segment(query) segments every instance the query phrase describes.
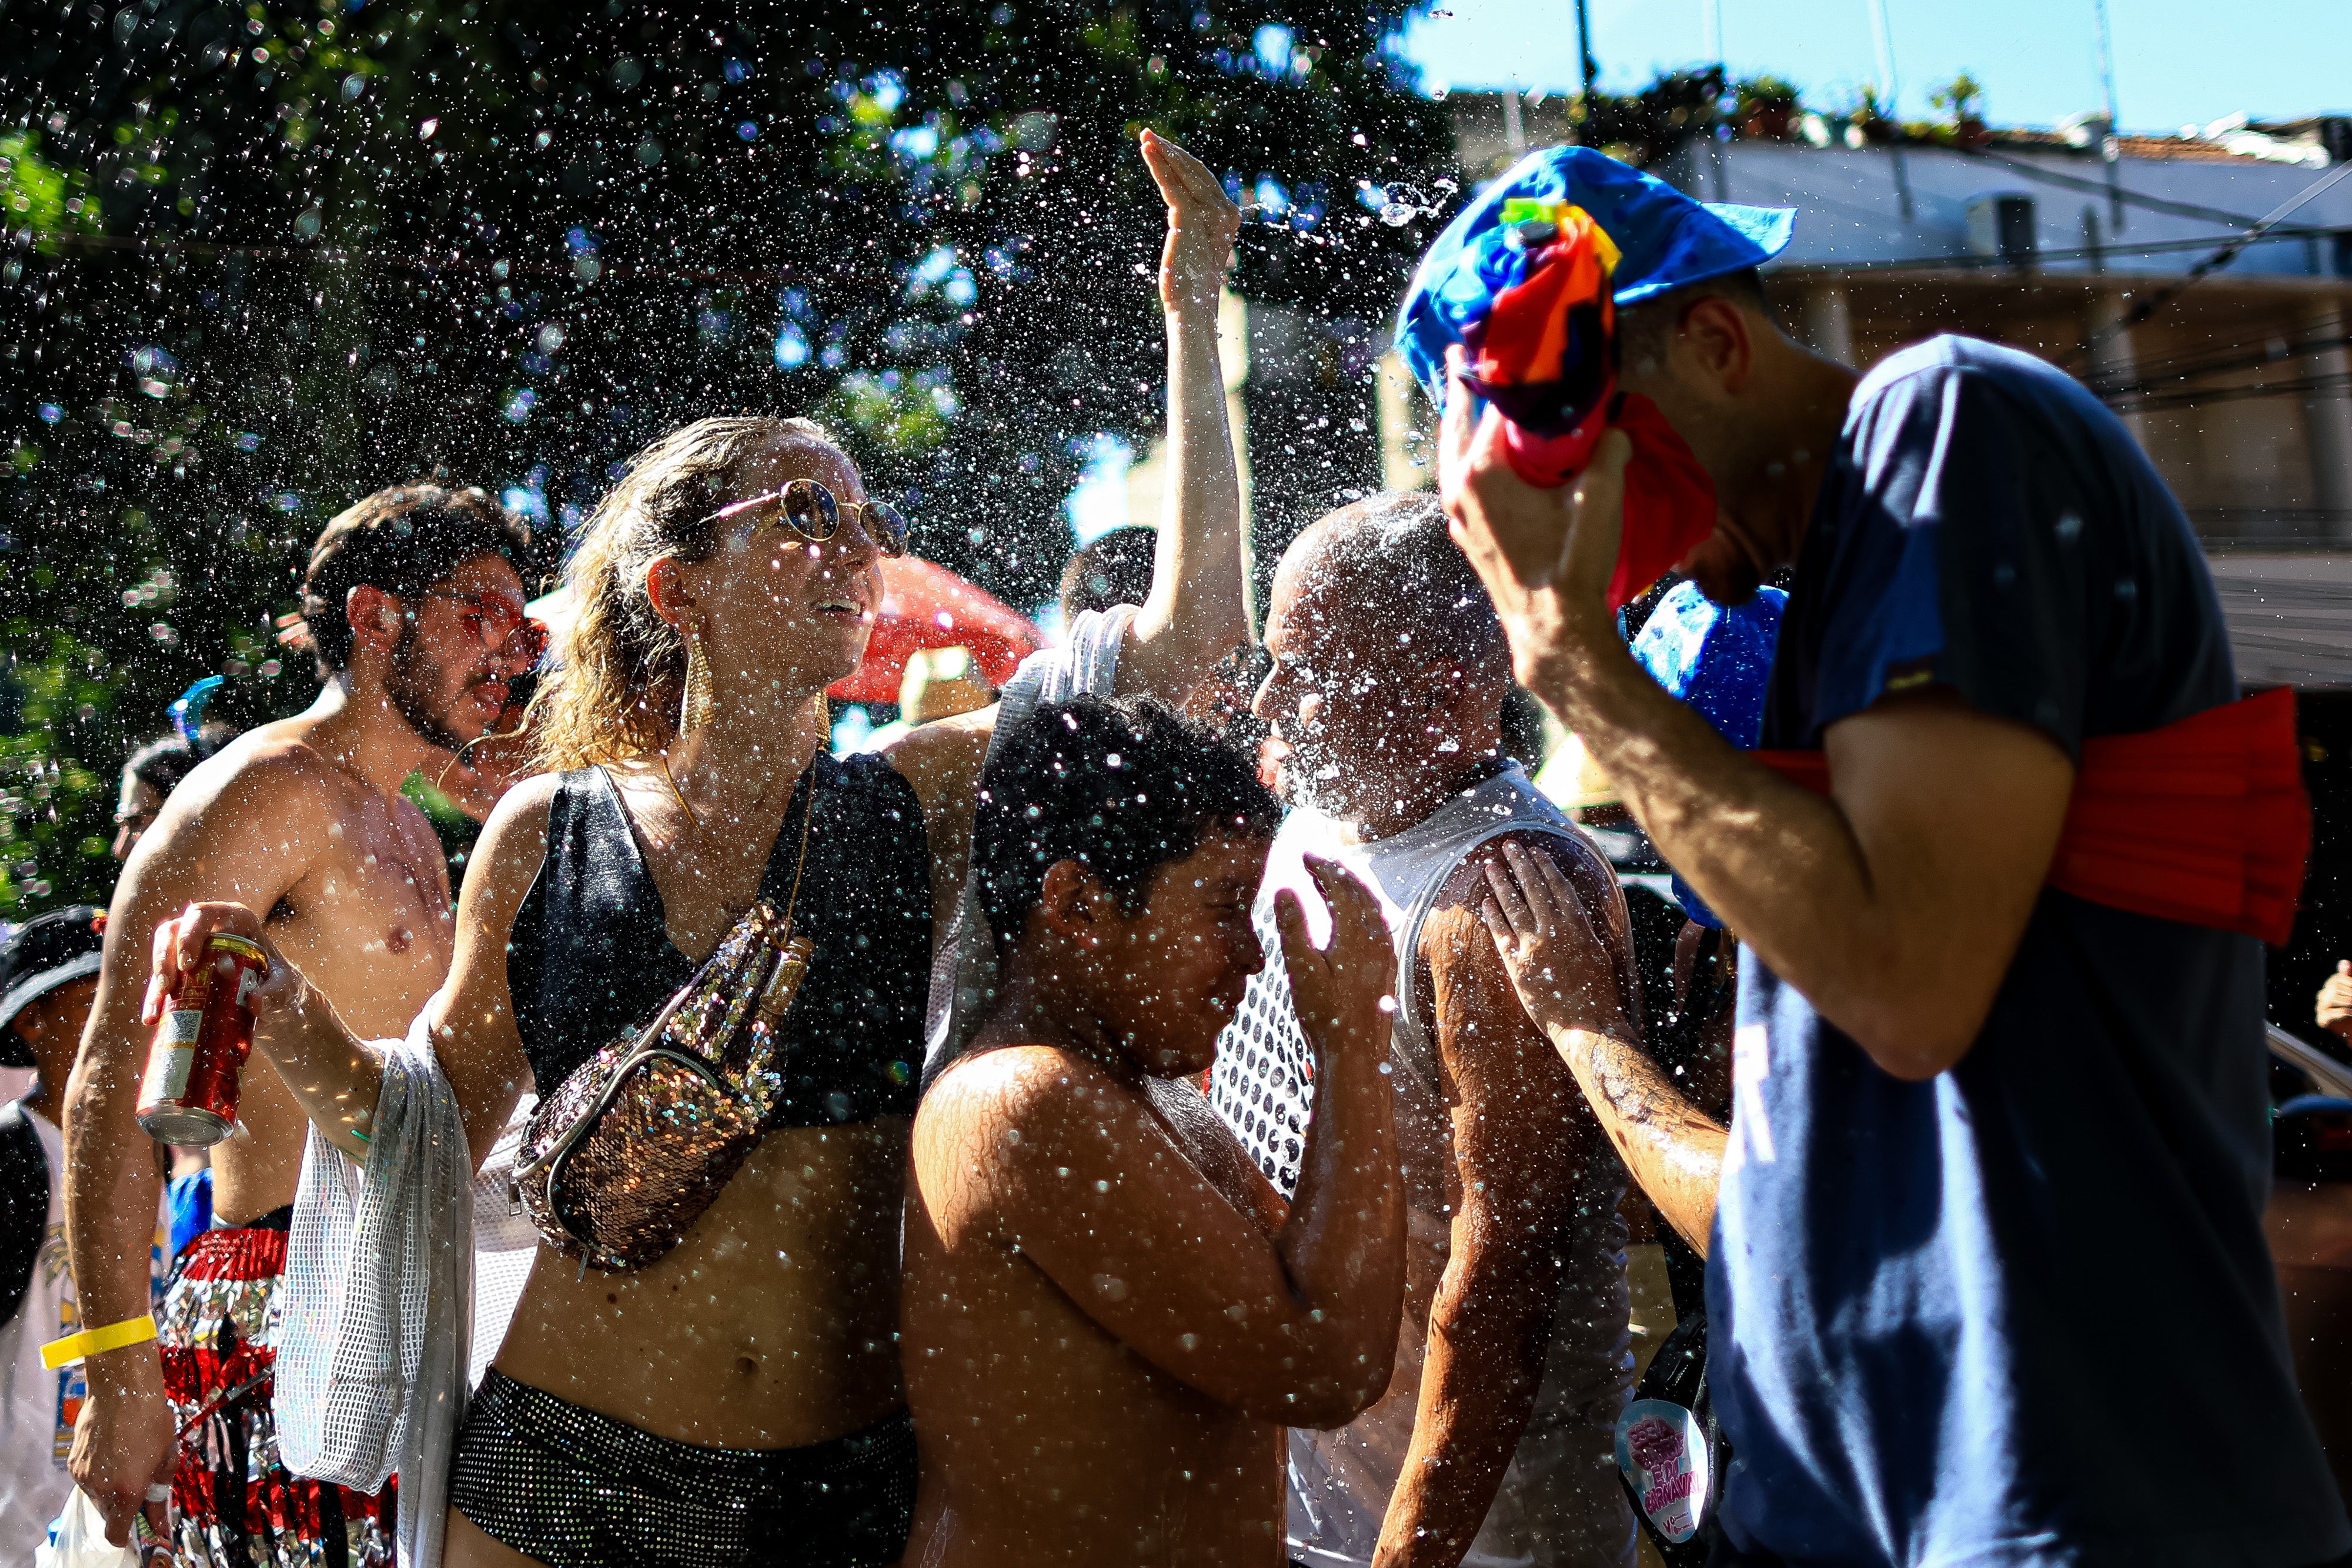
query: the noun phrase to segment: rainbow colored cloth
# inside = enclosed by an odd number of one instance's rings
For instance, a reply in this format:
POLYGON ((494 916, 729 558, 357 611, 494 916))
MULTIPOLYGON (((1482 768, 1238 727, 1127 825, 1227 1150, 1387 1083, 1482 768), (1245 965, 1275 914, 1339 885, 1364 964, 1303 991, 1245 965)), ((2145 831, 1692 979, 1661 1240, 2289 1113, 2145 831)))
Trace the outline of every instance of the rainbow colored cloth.
POLYGON ((1612 286, 1620 249, 1583 208, 1559 199, 1511 198, 1503 204, 1502 222, 1460 251, 1448 294, 1458 310, 1465 292, 1473 304, 1462 316, 1461 335, 1471 360, 1464 379, 1503 419, 1502 449, 1514 472, 1531 485, 1557 488, 1583 470, 1606 429, 1623 429, 1634 447, 1625 477, 1624 531, 1607 597, 1612 610, 1624 606, 1675 566, 1714 529, 1716 507, 1711 479, 1651 400, 1618 387, 1619 352, 1612 286))

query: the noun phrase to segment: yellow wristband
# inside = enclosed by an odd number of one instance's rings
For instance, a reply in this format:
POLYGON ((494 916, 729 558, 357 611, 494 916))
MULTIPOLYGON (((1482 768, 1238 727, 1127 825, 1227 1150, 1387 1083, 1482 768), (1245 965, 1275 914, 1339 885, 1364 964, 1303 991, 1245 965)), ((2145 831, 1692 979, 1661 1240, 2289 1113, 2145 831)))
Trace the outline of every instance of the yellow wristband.
POLYGON ((68 1335, 43 1344, 41 1351, 44 1366, 52 1370, 91 1355, 151 1341, 156 1337, 156 1326, 152 1313, 68 1335))

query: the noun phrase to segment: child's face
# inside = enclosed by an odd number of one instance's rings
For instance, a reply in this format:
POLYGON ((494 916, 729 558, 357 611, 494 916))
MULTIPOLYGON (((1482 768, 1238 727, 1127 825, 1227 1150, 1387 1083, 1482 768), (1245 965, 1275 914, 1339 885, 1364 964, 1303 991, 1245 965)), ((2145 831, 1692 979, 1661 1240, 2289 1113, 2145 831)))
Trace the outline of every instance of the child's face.
POLYGON ((1190 857, 1158 867, 1143 906, 1130 918, 1114 919, 1100 954, 1107 1018, 1139 1064, 1153 1077, 1192 1076, 1206 1071, 1213 1059, 1217 1035, 1237 1009, 1250 977, 1264 967, 1264 955, 1251 923, 1251 907, 1264 873, 1268 840, 1211 833, 1190 857))

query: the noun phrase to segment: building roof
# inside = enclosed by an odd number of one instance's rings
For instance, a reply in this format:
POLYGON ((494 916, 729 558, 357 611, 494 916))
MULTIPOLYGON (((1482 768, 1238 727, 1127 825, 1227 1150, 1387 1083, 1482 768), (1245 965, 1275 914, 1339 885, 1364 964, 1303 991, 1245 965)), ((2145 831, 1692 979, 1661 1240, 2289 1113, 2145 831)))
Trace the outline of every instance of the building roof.
MULTIPOLYGON (((2336 115, 2272 122, 2237 116, 2176 136, 2122 135, 2114 165, 2103 158, 2095 123, 2053 131, 1993 128, 1989 145, 1972 150, 1930 144, 1845 146, 1843 122, 1808 114, 1799 121, 1814 140, 1697 141, 1654 171, 1703 199, 1798 207, 1797 240, 1776 266, 1801 269, 1853 267, 2006 270, 2009 264, 1971 235, 1968 208, 1980 196, 2031 195, 2037 266, 2053 272, 2177 276, 2331 173, 2352 143, 2352 122, 2336 115)), ((1480 179, 1498 174, 1524 151, 1573 137, 1573 96, 1456 91, 1450 99, 1461 166, 1480 179)), ((2230 267, 2231 278, 2352 280, 2352 177, 2345 178, 2281 220, 2284 236, 2252 245, 2230 267)))
POLYGON ((1972 237, 1971 207, 1995 196, 2029 196, 2035 265, 2048 272, 2179 275, 2294 198, 2315 191, 2280 223, 2284 235, 2250 245, 2231 267, 2232 277, 2340 279, 2352 265, 2352 247, 2322 229, 2352 233, 2352 176, 2319 187, 2339 172, 2258 158, 2121 157, 2115 164, 2066 150, 1999 144, 1978 152, 1922 146, 1846 148, 1742 141, 1697 144, 1664 172, 1703 199, 1797 207, 1797 238, 1775 266, 1794 268, 2005 267, 1988 216, 1979 213, 1972 237))

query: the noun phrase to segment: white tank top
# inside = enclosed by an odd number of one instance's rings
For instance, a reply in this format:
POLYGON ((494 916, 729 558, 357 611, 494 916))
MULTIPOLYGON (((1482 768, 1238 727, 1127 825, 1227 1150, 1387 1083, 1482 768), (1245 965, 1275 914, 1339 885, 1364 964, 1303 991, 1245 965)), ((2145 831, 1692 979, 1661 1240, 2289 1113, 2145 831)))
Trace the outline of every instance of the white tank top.
MULTIPOLYGON (((1391 1057, 1407 1188, 1409 1302, 1389 1392, 1369 1411, 1340 1431, 1293 1430, 1290 1453, 1289 1555, 1316 1568, 1369 1564, 1411 1440, 1427 1328, 1409 1303, 1429 1301, 1450 1249, 1451 1212, 1459 1190, 1433 1030, 1423 1015, 1426 981, 1418 961, 1421 930, 1446 882, 1476 848, 1507 832, 1550 834, 1615 885, 1601 851, 1512 765, 1454 797, 1418 824, 1387 839, 1362 843, 1348 826, 1312 810, 1293 810, 1276 839, 1253 916, 1269 958, 1219 1040, 1209 1097, 1286 1200, 1295 1194, 1312 1096, 1312 1055, 1296 1018, 1272 911, 1274 895, 1286 886, 1298 892, 1312 937, 1327 942, 1329 920, 1302 865, 1305 852, 1339 861, 1373 891, 1396 945, 1400 977, 1391 1057)), ((1467 1568, 1632 1563, 1633 1527, 1613 1469, 1613 1425, 1632 1384, 1622 1224, 1615 1210, 1625 1178, 1614 1159, 1597 1159, 1578 1200, 1581 1217, 1565 1241, 1561 1298, 1545 1375, 1524 1436, 1480 1533, 1463 1560, 1467 1568)))

